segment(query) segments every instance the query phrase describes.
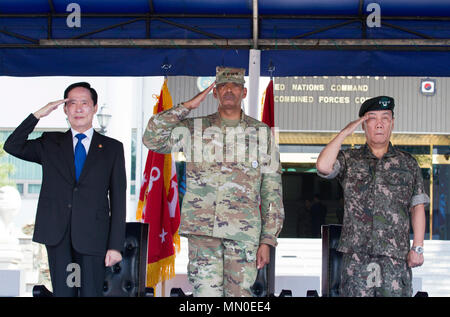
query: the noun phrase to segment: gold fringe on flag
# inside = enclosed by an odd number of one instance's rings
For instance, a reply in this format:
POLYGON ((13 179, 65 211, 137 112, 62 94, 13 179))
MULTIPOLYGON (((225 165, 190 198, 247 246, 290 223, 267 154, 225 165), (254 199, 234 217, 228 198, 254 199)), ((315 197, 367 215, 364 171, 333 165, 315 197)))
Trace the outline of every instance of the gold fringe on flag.
POLYGON ((181 244, 180 237, 178 231, 177 229, 177 231, 174 235, 173 237, 173 241, 176 253, 179 253, 181 249, 181 244))
MULTIPOLYGON (((175 277, 175 260, 176 254, 180 252, 181 246, 180 237, 178 231, 173 236, 173 243, 175 250, 173 255, 162 259, 156 262, 147 264, 147 275, 146 286, 155 288, 157 284, 164 281, 175 277)), ((172 167, 172 158, 171 154, 166 154, 164 158, 164 183, 167 196, 171 187, 172 167)), ((172 108, 173 102, 167 86, 167 79, 165 79, 162 90, 162 99, 163 111, 172 108)), ((143 208, 146 206, 147 191, 143 202, 139 200, 136 215, 137 220, 142 219, 143 208)), ((154 95, 153 97, 158 99, 155 106, 152 113, 157 114, 158 106, 161 96, 154 95)))
POLYGON ((260 120, 262 120, 264 109, 265 97, 267 88, 266 88, 263 93, 262 96, 261 102, 260 113, 260 120))
POLYGON ((163 174, 164 180, 164 184, 167 197, 169 194, 169 192, 172 185, 171 183, 172 173, 172 154, 165 154, 164 157, 164 176, 163 174))
POLYGON ((146 198, 144 198, 144 201, 139 200, 136 213, 136 220, 142 220, 143 216, 142 218, 143 213, 143 209, 145 205, 146 198))
POLYGON ((174 255, 164 258, 157 262, 151 263, 147 265, 147 279, 146 286, 155 288, 157 284, 161 282, 175 277, 175 253, 174 255))
POLYGON ((181 240, 179 235, 178 230, 173 236, 173 242, 175 250, 175 253, 171 256, 164 258, 157 262, 147 264, 147 276, 146 287, 155 287, 159 283, 172 278, 175 277, 175 262, 176 254, 180 252, 181 248, 181 240))

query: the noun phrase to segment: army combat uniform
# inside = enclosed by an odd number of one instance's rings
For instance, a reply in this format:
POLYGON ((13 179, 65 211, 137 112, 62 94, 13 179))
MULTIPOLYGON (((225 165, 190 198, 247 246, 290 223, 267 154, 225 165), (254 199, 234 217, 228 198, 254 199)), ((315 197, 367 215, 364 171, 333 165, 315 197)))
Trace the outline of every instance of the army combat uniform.
POLYGON ((181 104, 151 117, 143 137, 143 143, 151 150, 162 153, 177 152, 181 146, 186 157, 186 177, 187 187, 182 206, 180 228, 178 232, 189 239, 189 262, 188 271, 189 279, 193 285, 194 296, 251 296, 250 288, 256 279, 256 252, 261 243, 275 246, 284 221, 284 211, 282 201, 281 168, 279 163, 274 171, 264 172, 263 167, 267 160, 262 160, 261 154, 249 160, 249 141, 252 137, 252 133, 241 133, 245 141, 245 160, 237 158, 240 150, 235 149, 235 158, 231 160, 233 149, 226 145, 228 128, 258 131, 266 129, 267 149, 271 148, 271 131, 267 125, 248 116, 241 112, 240 120, 231 121, 222 119, 218 112, 204 117, 196 118, 186 118, 191 111, 181 104), (224 272, 219 268, 223 260, 232 269, 224 272), (178 145, 184 135, 182 146, 178 145))
POLYGON ((342 231, 338 249, 343 254, 340 294, 346 296, 412 296, 412 277, 411 270, 407 264, 407 256, 410 249, 410 209, 415 205, 429 203, 429 198, 425 192, 421 171, 416 161, 410 154, 396 149, 389 143, 388 152, 379 160, 370 150, 367 144, 358 149, 340 150, 332 172, 328 175, 322 175, 319 171, 317 175, 330 179, 337 177, 343 189, 345 204, 345 210, 342 231))

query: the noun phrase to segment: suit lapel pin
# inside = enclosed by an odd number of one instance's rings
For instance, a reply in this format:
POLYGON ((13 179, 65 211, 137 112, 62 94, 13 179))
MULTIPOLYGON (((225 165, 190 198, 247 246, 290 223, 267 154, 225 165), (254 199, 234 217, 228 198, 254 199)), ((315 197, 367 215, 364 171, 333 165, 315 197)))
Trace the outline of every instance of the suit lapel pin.
POLYGON ((101 143, 100 145, 99 143, 98 148, 102 148, 103 147, 101 143))

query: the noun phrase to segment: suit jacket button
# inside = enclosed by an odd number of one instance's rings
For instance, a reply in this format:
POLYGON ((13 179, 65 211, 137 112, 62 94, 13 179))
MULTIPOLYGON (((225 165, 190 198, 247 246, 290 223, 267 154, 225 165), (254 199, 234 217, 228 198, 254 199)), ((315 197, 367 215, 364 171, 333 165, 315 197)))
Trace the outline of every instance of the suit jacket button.
POLYGON ((68 204, 68 208, 72 208, 72 205, 70 204, 68 204))
POLYGON ((74 191, 78 191, 78 188, 76 187, 75 186, 74 191))

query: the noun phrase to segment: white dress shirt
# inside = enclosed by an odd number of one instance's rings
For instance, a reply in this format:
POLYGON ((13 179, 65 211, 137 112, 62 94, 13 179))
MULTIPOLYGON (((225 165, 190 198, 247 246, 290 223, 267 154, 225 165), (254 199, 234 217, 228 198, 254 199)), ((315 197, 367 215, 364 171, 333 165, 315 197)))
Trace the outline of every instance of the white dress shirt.
MULTIPOLYGON (((85 138, 81 141, 86 151, 86 155, 87 155, 89 150, 90 144, 91 143, 94 131, 93 127, 92 127, 83 133, 87 137, 85 138)), ((75 136, 81 132, 78 132, 72 128, 71 128, 73 140, 73 148, 75 153, 75 149, 77 142, 78 144, 78 138, 75 136)))

